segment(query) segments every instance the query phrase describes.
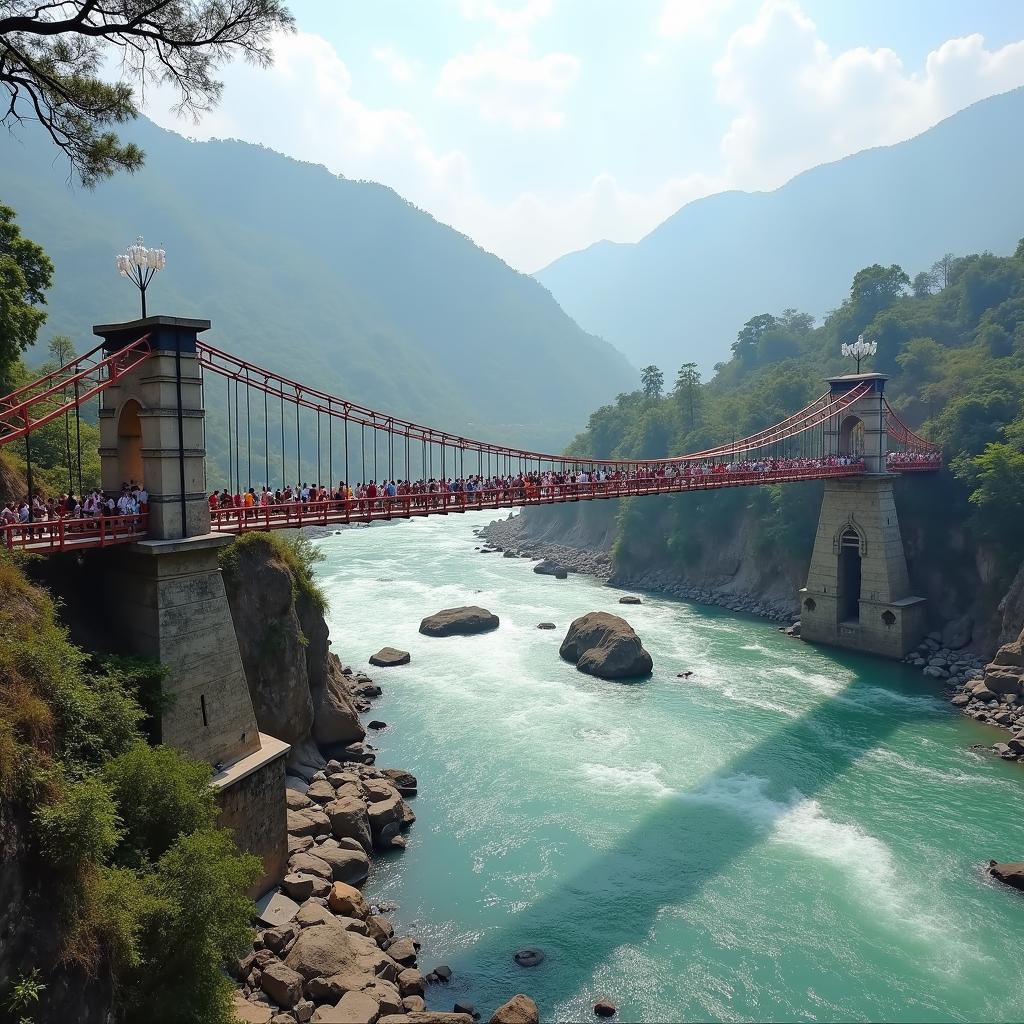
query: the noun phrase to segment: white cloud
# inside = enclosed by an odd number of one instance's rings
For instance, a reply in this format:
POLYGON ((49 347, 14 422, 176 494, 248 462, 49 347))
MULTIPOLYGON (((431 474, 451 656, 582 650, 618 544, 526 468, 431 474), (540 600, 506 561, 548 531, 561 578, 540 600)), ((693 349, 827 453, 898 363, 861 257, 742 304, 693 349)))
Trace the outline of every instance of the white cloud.
MULTIPOLYGON (((197 126, 179 121, 170 111, 174 97, 157 88, 147 96, 147 114, 166 126, 195 136, 245 139, 327 167, 336 173, 383 182, 520 269, 535 270, 562 254, 602 238, 633 242, 690 200, 729 187, 771 188, 804 168, 869 146, 900 141, 975 100, 1024 83, 1024 42, 989 51, 980 35, 950 40, 930 54, 919 71, 909 71, 894 51, 858 49, 832 54, 812 22, 795 4, 774 0, 733 36, 715 70, 720 99, 735 113, 721 144, 725 167, 722 173, 678 175, 665 171, 663 184, 641 192, 579 159, 580 186, 556 193, 523 187, 499 200, 494 197, 504 182, 478 181, 469 155, 458 145, 440 146, 411 111, 396 106, 378 107, 360 97, 348 67, 326 38, 301 32, 275 40, 275 66, 266 70, 235 62, 225 69, 223 102, 197 126)), ((579 77, 579 60, 567 54, 534 55, 526 42, 510 37, 499 47, 453 58, 438 86, 452 103, 471 104, 485 117, 505 125, 557 127, 562 119, 561 103, 579 77)), ((375 56, 386 67, 397 54, 385 47, 375 56)), ((521 133, 514 144, 528 147, 537 141, 521 133)), ((449 123, 458 127, 464 116, 458 109, 449 123)))
POLYGON ((560 127, 565 120, 559 102, 579 77, 580 59, 568 53, 551 53, 534 57, 525 46, 511 46, 504 49, 480 49, 474 52, 458 54, 447 62, 442 69, 435 93, 438 98, 472 107, 483 120, 509 125, 518 130, 533 128, 551 129, 560 127))
POLYGON ((505 0, 459 0, 459 8, 465 18, 475 21, 488 21, 504 32, 527 33, 538 23, 550 14, 554 0, 514 0, 510 3, 505 0))
POLYGON ((393 80, 401 84, 407 84, 415 79, 420 67, 419 62, 407 59, 391 46, 374 48, 372 54, 373 58, 385 66, 393 80))
POLYGON ((541 196, 529 191, 507 202, 492 202, 474 179, 468 159, 461 150, 442 151, 431 144, 418 121, 406 110, 371 107, 354 97, 351 73, 330 44, 319 36, 301 32, 275 40, 275 66, 264 70, 237 63, 226 68, 222 103, 197 126, 180 122, 170 111, 172 96, 157 89, 147 97, 147 114, 164 126, 203 138, 238 138, 266 145, 297 158, 321 163, 338 174, 381 181, 521 270, 535 270, 571 249, 585 247, 598 239, 635 240, 691 199, 717 190, 722 184, 696 175, 667 182, 650 192, 631 192, 609 175, 601 175, 576 195, 541 196))
POLYGON ((182 124, 170 109, 169 96, 156 89, 147 98, 146 113, 161 125, 203 138, 237 138, 266 145, 294 157, 321 164, 345 176, 383 181, 411 198, 433 191, 464 187, 468 168, 465 156, 459 149, 443 152, 432 146, 414 115, 404 109, 371 107, 353 96, 351 72, 328 41, 314 34, 300 32, 277 37, 273 42, 275 61, 272 68, 260 69, 237 61, 224 70, 225 88, 221 104, 196 126, 182 124))
POLYGON ((569 251, 584 248, 601 239, 626 242, 636 241, 689 201, 721 190, 724 182, 697 174, 667 181, 651 191, 634 192, 624 187, 610 174, 600 174, 582 193, 560 196, 539 196, 532 192, 523 193, 507 204, 494 204, 477 195, 466 197, 451 210, 451 223, 514 266, 532 273, 569 251))
POLYGON ((734 0, 665 0, 656 23, 656 32, 660 37, 673 38, 689 35, 695 32, 707 32, 716 26, 720 18, 732 8, 734 0))
POLYGON ((909 138, 977 100, 1024 84, 1024 41, 990 52, 979 34, 948 41, 929 54, 921 72, 909 71, 894 50, 857 47, 834 55, 819 35, 817 27, 793 0, 767 0, 753 21, 737 30, 729 40, 724 56, 715 66, 719 98, 737 111, 721 143, 729 179, 741 186, 763 188, 777 186, 801 170, 869 147, 890 144, 909 138))

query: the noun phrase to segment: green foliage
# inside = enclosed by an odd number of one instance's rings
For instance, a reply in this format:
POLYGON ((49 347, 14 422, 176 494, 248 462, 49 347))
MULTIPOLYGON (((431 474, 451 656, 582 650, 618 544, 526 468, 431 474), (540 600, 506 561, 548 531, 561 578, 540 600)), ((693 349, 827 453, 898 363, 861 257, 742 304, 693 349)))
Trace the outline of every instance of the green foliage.
POLYGON ((1007 444, 993 443, 986 446, 982 454, 971 460, 970 475, 977 484, 969 499, 977 511, 975 522, 979 535, 994 544, 1004 555, 1007 562, 1013 566, 1024 560, 1024 532, 1021 528, 1024 505, 1024 451, 1007 444))
POLYGON ((664 385, 664 373, 655 365, 648 365, 641 369, 641 384, 644 394, 649 398, 660 398, 662 394, 664 385))
MULTIPOLYGON (((217 806, 209 768, 169 748, 146 746, 138 730, 145 713, 134 695, 154 691, 159 668, 138 659, 92 659, 70 643, 47 594, 31 584, 10 560, 0 555, 0 778, 0 795, 14 807, 32 808, 32 835, 49 876, 52 897, 63 913, 63 958, 89 971, 108 969, 113 973, 119 1021, 229 1022, 230 985, 221 969, 247 939, 253 907, 244 894, 262 871, 258 859, 239 853, 229 833, 215 829, 217 806)), ((42 990, 35 975, 25 973, 0 1002, 10 1012, 30 1010, 42 990)))
POLYGON ((11 389, 11 370, 19 355, 35 341, 37 333, 47 317, 40 307, 46 303, 45 293, 51 287, 54 269, 53 265, 41 246, 23 236, 15 220, 15 210, 0 203, 0 394, 7 394, 11 389))
POLYGON ((120 820, 109 789, 99 778, 91 777, 69 785, 61 799, 38 808, 35 814, 35 824, 40 847, 49 864, 66 871, 76 870, 86 862, 103 862, 108 858, 123 836, 120 820))
POLYGON ((110 790, 124 825, 124 839, 114 856, 118 864, 136 866, 159 860, 181 835, 212 826, 217 814, 215 795, 211 786, 212 770, 208 765, 193 761, 171 747, 152 747, 139 742, 104 767, 104 780, 110 790))
MULTIPOLYGON (((753 317, 739 330, 732 357, 706 385, 692 380, 689 362, 680 370, 675 391, 661 401, 636 391, 592 413, 586 432, 574 440, 569 453, 621 458, 653 458, 695 450, 749 435, 785 417, 823 391, 822 378, 853 369, 840 355, 840 345, 862 333, 879 344, 879 353, 866 367, 891 374, 886 393, 907 421, 942 444, 953 475, 944 475, 941 486, 919 479, 908 492, 906 525, 936 539, 966 525, 971 542, 991 545, 999 552, 1002 571, 1011 576, 1024 555, 1020 518, 1024 497, 1024 250, 1012 257, 944 255, 912 295, 905 294, 910 281, 900 267, 873 265, 856 273, 848 299, 816 329, 811 318, 791 309, 753 317), (929 502, 916 503, 917 492, 931 494, 929 502)), ((757 550, 771 565, 805 561, 813 540, 817 504, 808 494, 814 485, 790 485, 743 498, 738 491, 679 496, 663 503, 650 499, 620 514, 614 554, 621 566, 668 560, 692 568, 711 547, 727 543, 745 517, 751 521, 757 550)), ((961 571, 952 561, 970 562, 973 547, 949 554, 951 576, 961 571)))
POLYGON ((155 875, 156 898, 141 921, 139 967, 125 975, 127 1020, 156 1024, 178 1024, 182 1021, 201 1021, 205 1024, 228 1024, 233 1020, 230 1007, 233 986, 217 967, 239 952, 251 938, 252 903, 243 894, 259 877, 262 867, 257 857, 239 854, 228 831, 205 828, 180 837, 160 858, 155 875))
POLYGON ((241 561, 247 552, 254 551, 267 558, 277 558, 287 566, 292 577, 293 597, 296 602, 307 601, 318 611, 323 612, 327 607, 327 598, 315 578, 314 567, 326 557, 318 546, 301 531, 287 531, 275 533, 264 533, 254 532, 242 535, 220 553, 220 566, 226 574, 237 577, 241 570, 241 561))
POLYGON ((20 1015, 25 1011, 29 1010, 38 1003, 47 986, 40 979, 40 973, 38 968, 33 968, 30 972, 21 974, 13 982, 3 1004, 6 1009, 13 1016, 17 1013, 19 1024, 31 1024, 31 1018, 20 1015))
POLYGON ((118 0, 100 5, 84 1, 58 4, 58 18, 31 0, 9 0, 3 6, 0 28, 4 59, 0 64, 0 84, 4 85, 5 107, 0 123, 8 126, 29 120, 42 126, 55 146, 63 152, 87 188, 120 169, 133 171, 142 165, 143 153, 135 144, 122 142, 109 127, 122 124, 138 115, 131 83, 161 82, 178 94, 181 108, 195 115, 209 109, 219 99, 221 84, 214 76, 218 66, 237 54, 263 67, 270 63, 269 38, 273 32, 292 28, 292 17, 279 0, 237 0, 229 5, 216 0, 194 0, 190 3, 157 3, 141 8, 132 0, 118 0), (111 84, 103 80, 104 63, 112 57, 119 63, 120 78, 111 84))

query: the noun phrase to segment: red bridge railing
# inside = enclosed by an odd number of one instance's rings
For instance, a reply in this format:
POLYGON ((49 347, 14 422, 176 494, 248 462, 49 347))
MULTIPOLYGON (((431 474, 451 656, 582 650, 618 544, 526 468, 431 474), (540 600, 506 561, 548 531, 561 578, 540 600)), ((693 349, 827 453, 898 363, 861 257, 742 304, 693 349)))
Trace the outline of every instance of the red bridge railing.
POLYGON ((35 521, 28 523, 7 524, 0 526, 0 543, 9 550, 20 550, 32 553, 44 553, 112 546, 146 539, 148 527, 148 512, 136 515, 83 518, 68 517, 35 521))
POLYGON ((355 524, 396 519, 463 513, 469 511, 507 509, 600 499, 611 499, 676 493, 860 475, 865 471, 861 462, 843 466, 794 467, 765 472, 720 472, 685 476, 552 485, 546 488, 515 486, 471 492, 444 491, 303 503, 299 501, 246 508, 227 507, 211 510, 212 530, 234 533, 308 527, 355 524))

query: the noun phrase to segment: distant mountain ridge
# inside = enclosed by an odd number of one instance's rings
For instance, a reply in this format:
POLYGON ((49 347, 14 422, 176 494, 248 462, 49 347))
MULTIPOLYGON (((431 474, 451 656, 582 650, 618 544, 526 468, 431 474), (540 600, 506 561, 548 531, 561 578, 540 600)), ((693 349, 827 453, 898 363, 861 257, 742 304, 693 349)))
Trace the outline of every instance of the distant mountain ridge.
POLYGON ((847 292, 854 273, 865 265, 899 263, 911 276, 948 251, 1009 253, 1024 232, 1024 208, 1021 201, 1024 173, 1024 88, 978 102, 907 142, 865 151, 802 173, 774 192, 724 192, 689 203, 636 244, 601 242, 561 258, 535 274, 577 323, 611 342, 639 366, 653 362, 670 372, 692 358, 706 370, 727 356, 740 326, 753 315, 794 307, 819 316, 838 305, 847 292))
POLYGON ((0 136, 0 201, 14 207, 24 234, 43 245, 57 266, 41 343, 58 332, 73 336, 80 352, 94 344, 90 325, 138 316, 138 293, 116 274, 113 257, 138 235, 167 249, 168 265, 149 288, 149 312, 211 318, 210 342, 358 403, 470 436, 544 450, 560 450, 585 423, 590 410, 639 380, 635 369, 607 343, 582 331, 533 278, 523 275, 381 185, 340 178, 320 166, 296 161, 263 147, 233 141, 193 142, 141 119, 122 132, 146 150, 146 166, 135 175, 120 174, 89 192, 69 188, 67 167, 40 130, 0 136))

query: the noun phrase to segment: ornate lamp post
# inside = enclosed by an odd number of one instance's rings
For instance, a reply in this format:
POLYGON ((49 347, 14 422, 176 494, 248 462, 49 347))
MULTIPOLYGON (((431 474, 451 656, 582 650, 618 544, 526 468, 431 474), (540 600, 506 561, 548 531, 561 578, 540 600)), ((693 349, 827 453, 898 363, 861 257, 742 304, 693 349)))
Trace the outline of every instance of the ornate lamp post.
POLYGON ((128 247, 125 253, 116 256, 116 267, 122 277, 129 278, 139 288, 141 296, 142 318, 146 318, 146 290, 154 275, 166 266, 166 254, 163 248, 147 249, 143 244, 143 238, 140 234, 134 244, 128 247))
POLYGON ((843 356, 856 359, 857 373, 860 374, 861 359, 870 355, 874 355, 877 351, 877 341, 866 342, 862 333, 855 343, 842 343, 841 350, 843 356))

